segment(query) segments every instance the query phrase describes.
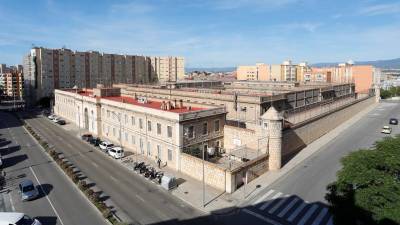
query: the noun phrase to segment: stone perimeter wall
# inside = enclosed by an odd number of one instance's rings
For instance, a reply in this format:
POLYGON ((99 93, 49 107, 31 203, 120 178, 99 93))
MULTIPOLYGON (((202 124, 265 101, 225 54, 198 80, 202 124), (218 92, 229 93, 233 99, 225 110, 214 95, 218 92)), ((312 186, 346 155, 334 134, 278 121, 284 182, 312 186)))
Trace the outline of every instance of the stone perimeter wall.
POLYGON ((368 98, 342 108, 339 108, 335 111, 329 114, 325 115, 321 115, 321 117, 315 118, 297 125, 291 129, 285 130, 283 131, 282 150, 282 158, 286 158, 296 153, 309 144, 351 118, 356 114, 371 105, 375 103, 375 97, 368 98))
MULTIPOLYGON (((226 170, 220 167, 215 164, 205 161, 204 163, 205 179, 205 183, 210 186, 221 190, 225 191, 226 179, 226 170)), ((202 159, 183 153, 181 153, 180 162, 180 172, 181 172, 200 181, 204 180, 203 179, 203 164, 202 159)))

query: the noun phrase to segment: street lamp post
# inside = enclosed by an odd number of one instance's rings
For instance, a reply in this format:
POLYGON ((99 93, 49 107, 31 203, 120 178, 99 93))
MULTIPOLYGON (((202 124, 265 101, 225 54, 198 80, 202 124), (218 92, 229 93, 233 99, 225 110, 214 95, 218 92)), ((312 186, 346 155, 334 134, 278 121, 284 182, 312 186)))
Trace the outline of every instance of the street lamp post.
POLYGON ((205 162, 204 164, 205 158, 205 149, 203 144, 202 159, 202 167, 203 173, 202 171, 203 177, 203 207, 205 207, 205 173, 204 175, 205 171, 205 164, 204 166, 205 162))

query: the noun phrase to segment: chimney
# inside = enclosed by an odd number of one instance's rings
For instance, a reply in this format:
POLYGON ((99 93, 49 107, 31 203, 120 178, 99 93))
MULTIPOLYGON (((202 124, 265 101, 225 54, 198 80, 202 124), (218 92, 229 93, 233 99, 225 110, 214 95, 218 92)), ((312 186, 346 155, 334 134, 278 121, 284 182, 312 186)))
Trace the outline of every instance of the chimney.
POLYGON ((180 99, 179 104, 179 108, 183 108, 183 101, 184 100, 180 99))
POLYGON ((134 93, 134 99, 137 100, 137 95, 138 94, 134 93))
POLYGON ((188 110, 191 111, 192 107, 190 106, 189 105, 188 110))
POLYGON ((174 108, 178 108, 177 101, 177 99, 174 99, 174 108))

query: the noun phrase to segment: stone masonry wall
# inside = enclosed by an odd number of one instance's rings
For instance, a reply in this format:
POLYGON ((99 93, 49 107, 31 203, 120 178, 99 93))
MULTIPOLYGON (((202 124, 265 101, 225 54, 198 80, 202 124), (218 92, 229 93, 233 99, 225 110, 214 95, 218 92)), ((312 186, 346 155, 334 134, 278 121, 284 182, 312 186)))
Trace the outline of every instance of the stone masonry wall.
POLYGON ((240 140, 240 144, 241 146, 245 145, 249 148, 253 149, 257 149, 257 139, 258 139, 255 131, 249 129, 241 128, 225 125, 224 130, 224 147, 228 153, 233 149, 237 148, 238 146, 234 144, 234 139, 239 140, 240 140))
MULTIPOLYGON (((226 182, 226 169, 221 168, 216 165, 206 161, 204 163, 205 179, 205 183, 211 186, 220 190, 225 190, 226 182)), ((202 181, 203 177, 203 164, 202 159, 197 158, 181 152, 180 165, 180 171, 198 180, 202 181)))
POLYGON ((339 125, 351 118, 356 114, 371 105, 375 102, 375 97, 371 97, 366 99, 338 110, 334 112, 329 114, 313 120, 307 121, 292 128, 287 130, 283 131, 283 135, 282 158, 289 156, 299 151, 307 145, 335 128, 339 125))

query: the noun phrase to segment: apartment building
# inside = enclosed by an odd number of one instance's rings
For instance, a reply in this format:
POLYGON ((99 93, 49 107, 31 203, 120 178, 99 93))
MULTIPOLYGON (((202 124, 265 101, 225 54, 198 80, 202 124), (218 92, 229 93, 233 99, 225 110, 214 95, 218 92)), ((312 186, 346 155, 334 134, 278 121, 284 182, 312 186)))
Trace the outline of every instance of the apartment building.
POLYGON ((270 79, 268 71, 268 65, 267 65, 263 63, 258 63, 254 66, 241 66, 237 67, 237 80, 268 80, 270 79))
POLYGON ((223 131, 226 113, 225 108, 221 107, 196 107, 182 101, 155 101, 144 97, 121 95, 120 88, 96 88, 92 89, 77 89, 55 90, 55 100, 54 113, 66 119, 97 136, 121 145, 126 149, 153 159, 159 158, 170 167, 180 171, 180 154, 183 152, 194 155, 201 150, 211 148, 220 149, 223 144, 223 131))
POLYGON ((60 49, 51 49, 40 47, 34 47, 24 58, 24 68, 26 92, 29 97, 28 101, 35 102, 41 98, 53 96, 54 89, 63 88, 71 88, 76 85, 80 88, 87 88, 96 87, 97 84, 103 84, 107 86, 117 83, 154 83, 179 80, 184 78, 184 57, 156 57, 129 55, 125 55, 102 53, 95 51, 73 51, 64 48, 60 49))
POLYGON ((3 94, 7 96, 19 98, 23 96, 23 79, 22 66, 20 66, 20 65, 7 67, 6 64, 1 64, 0 67, 0 87, 2 90, 3 94))
POLYGON ((268 81, 286 81, 291 82, 308 80, 304 77, 311 77, 311 67, 307 63, 293 64, 291 60, 287 60, 280 64, 273 64, 269 65, 262 63, 258 63, 254 66, 237 66, 237 80, 246 80, 253 81, 251 80, 268 81))

